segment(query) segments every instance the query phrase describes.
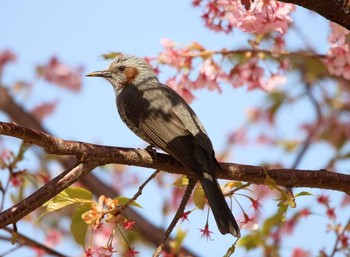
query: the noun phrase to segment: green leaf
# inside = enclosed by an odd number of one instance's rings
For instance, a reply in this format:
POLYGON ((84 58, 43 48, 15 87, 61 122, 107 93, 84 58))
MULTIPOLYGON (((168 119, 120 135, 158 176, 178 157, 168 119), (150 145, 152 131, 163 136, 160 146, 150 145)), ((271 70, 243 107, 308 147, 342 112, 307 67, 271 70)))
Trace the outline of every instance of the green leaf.
POLYGON ((176 180, 172 185, 179 187, 180 187, 180 188, 188 185, 188 180, 187 176, 184 175, 177 179, 176 180))
POLYGON ((17 162, 23 160, 24 156, 24 154, 26 151, 31 145, 29 143, 23 142, 22 143, 20 147, 19 151, 16 157, 15 158, 15 162, 17 162))
MULTIPOLYGON (((118 200, 118 202, 120 205, 124 205, 128 203, 130 200, 131 199, 126 197, 120 196, 119 197, 115 197, 114 200, 118 200)), ((141 208, 143 207, 135 201, 133 200, 129 205, 141 208)))
POLYGON ((73 212, 72 219, 70 229, 75 241, 80 245, 84 246, 85 244, 85 240, 88 226, 84 221, 81 216, 82 216, 82 214, 91 209, 90 208, 89 206, 82 206, 78 208, 77 208, 74 213, 73 212))
POLYGON ((199 184, 198 183, 194 190, 193 194, 193 198, 195 206, 200 209, 203 209, 206 202, 206 200, 204 192, 202 186, 199 184))
POLYGON ((102 57, 106 60, 114 59, 115 57, 120 55, 123 53, 119 52, 112 52, 114 51, 107 53, 102 55, 102 57))
POLYGON ((44 208, 45 206, 45 211, 40 215, 39 219, 43 216, 51 212, 60 210, 61 209, 70 205, 75 204, 91 205, 92 201, 92 193, 89 191, 83 188, 77 187, 71 187, 64 190, 43 205, 44 208))
POLYGON ((170 246, 172 250, 173 253, 178 253, 181 248, 182 245, 185 238, 187 234, 185 231, 179 228, 177 231, 177 232, 174 239, 170 242, 170 246))
POLYGON ((301 191, 303 192, 300 192, 296 194, 295 193, 295 198, 301 196, 308 196, 312 195, 312 194, 306 191, 301 191))
POLYGON ((311 55, 306 55, 308 54, 304 52, 301 52, 297 53, 292 54, 294 55, 287 56, 289 62, 292 69, 300 72, 303 73, 304 82, 312 84, 318 81, 330 76, 329 72, 324 63, 320 58, 316 58, 315 56, 311 55))
POLYGON ((256 232, 251 232, 250 234, 246 236, 239 239, 238 244, 239 246, 244 247, 247 251, 252 250, 258 248, 260 244, 261 245, 263 244, 260 234, 256 232))
POLYGON ((275 180, 272 179, 267 173, 266 171, 265 173, 266 177, 264 181, 264 184, 268 186, 271 190, 276 189, 277 189, 277 185, 275 181, 275 180))

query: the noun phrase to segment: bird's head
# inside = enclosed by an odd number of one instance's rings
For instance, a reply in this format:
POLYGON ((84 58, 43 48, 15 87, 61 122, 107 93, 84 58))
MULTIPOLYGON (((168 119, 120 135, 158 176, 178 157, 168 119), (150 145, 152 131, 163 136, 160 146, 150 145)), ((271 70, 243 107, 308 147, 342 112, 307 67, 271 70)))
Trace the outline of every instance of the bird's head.
POLYGON ((138 57, 127 55, 118 55, 111 63, 106 70, 92 72, 86 75, 92 77, 102 77, 107 79, 113 86, 116 91, 121 89, 125 86, 129 84, 137 85, 142 83, 151 79, 157 79, 155 74, 153 70, 147 63, 144 59, 138 57))

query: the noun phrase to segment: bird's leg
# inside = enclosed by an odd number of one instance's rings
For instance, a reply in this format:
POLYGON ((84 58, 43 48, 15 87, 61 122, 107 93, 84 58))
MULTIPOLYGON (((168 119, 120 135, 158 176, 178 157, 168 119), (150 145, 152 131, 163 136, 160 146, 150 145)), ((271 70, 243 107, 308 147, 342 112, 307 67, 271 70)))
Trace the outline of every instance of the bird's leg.
POLYGON ((155 148, 151 143, 150 145, 149 145, 144 149, 153 157, 151 158, 155 158, 157 153, 156 149, 155 148))

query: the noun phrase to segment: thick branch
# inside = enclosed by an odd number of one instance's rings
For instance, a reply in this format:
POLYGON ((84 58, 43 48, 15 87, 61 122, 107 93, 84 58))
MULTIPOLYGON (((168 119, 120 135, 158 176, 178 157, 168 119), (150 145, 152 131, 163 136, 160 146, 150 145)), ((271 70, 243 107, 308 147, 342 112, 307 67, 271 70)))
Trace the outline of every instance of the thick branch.
POLYGON ((63 190, 68 187, 75 182, 80 178, 92 170, 96 167, 93 163, 85 164, 81 163, 76 165, 70 169, 68 169, 47 183, 38 190, 17 204, 1 213, 0 216, 0 228, 3 228, 5 226, 16 222, 28 214, 32 212, 63 190))
POLYGON ((303 7, 313 11, 319 14, 327 19, 336 23, 350 30, 350 2, 347 0, 279 0, 279 1, 288 3, 292 3, 303 7))
MULTIPOLYGON (((87 163, 92 162, 99 166, 114 163, 144 167, 162 170, 171 173, 193 175, 190 170, 184 167, 169 155, 156 153, 153 157, 147 150, 105 146, 72 141, 66 141, 56 137, 18 125, 11 123, 0 122, 0 134, 16 137, 23 140, 40 146, 50 153, 64 155, 75 155, 83 162, 87 163)), ((343 174, 327 171, 287 169, 280 169, 229 163, 222 163, 223 172, 218 173, 218 177, 224 179, 244 181, 259 184, 263 184, 267 175, 273 179, 280 186, 317 188, 337 190, 350 194, 350 175, 343 174)))

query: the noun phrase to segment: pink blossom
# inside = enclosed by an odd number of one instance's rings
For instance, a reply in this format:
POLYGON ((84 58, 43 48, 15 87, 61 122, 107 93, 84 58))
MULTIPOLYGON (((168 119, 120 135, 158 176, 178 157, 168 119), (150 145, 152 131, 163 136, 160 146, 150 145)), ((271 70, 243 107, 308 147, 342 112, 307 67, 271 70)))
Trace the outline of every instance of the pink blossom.
POLYGON ((254 33, 269 33, 275 31, 284 34, 292 21, 290 14, 295 11, 296 8, 294 4, 283 3, 273 0, 257 0, 253 1, 245 0, 247 1, 235 0, 220 0, 218 1, 210 0, 204 1, 193 1, 193 6, 203 9, 202 19, 205 21, 205 26, 212 30, 228 33, 231 32, 233 27, 235 27, 247 32, 254 33))
POLYGON ((248 143, 247 132, 245 127, 240 127, 242 128, 237 129, 231 133, 230 134, 228 138, 228 142, 231 144, 237 144, 246 145, 248 143))
POLYGON ((311 212, 308 208, 304 208, 299 212, 301 217, 308 217, 311 213, 311 212))
POLYGON ((177 45, 176 44, 172 39, 167 38, 163 38, 160 40, 160 44, 165 48, 173 48, 177 45))
POLYGON ((349 241, 349 236, 343 234, 343 235, 340 236, 340 240, 342 248, 345 249, 349 249, 350 239, 349 241))
POLYGON ((205 229, 199 229, 202 235, 201 234, 201 238, 204 238, 208 240, 211 240, 211 235, 213 232, 209 230, 209 227, 207 222, 204 228, 205 229))
POLYGON ((242 86, 246 84, 248 86, 248 90, 254 90, 252 89, 262 88, 263 82, 264 69, 259 66, 258 63, 258 58, 251 58, 246 62, 238 66, 231 72, 232 78, 231 84, 232 83, 234 87, 238 87, 242 86))
POLYGON ((183 75, 182 75, 179 80, 178 82, 175 77, 173 77, 169 78, 166 82, 167 85, 176 91, 189 103, 191 103, 194 99, 195 98, 194 96, 189 89, 189 88, 193 87, 193 83, 187 76, 183 75))
POLYGON ((184 212, 181 216, 181 220, 182 222, 186 220, 189 221, 188 217, 189 215, 192 211, 188 211, 184 212))
POLYGON ((341 202, 341 206, 344 207, 347 205, 350 205, 350 196, 348 195, 344 195, 344 196, 341 202))
POLYGON ((275 90, 279 85, 287 83, 286 82, 286 77, 280 74, 272 74, 267 80, 266 82, 262 84, 262 88, 266 91, 269 92, 275 90))
MULTIPOLYGON (((284 38, 280 35, 274 38, 273 47, 272 49, 274 53, 279 53, 284 52, 285 46, 285 42, 284 38)), ((285 60, 287 60, 286 58, 285 60)))
POLYGON ((335 208, 327 208, 327 209, 326 213, 329 218, 333 220, 337 219, 336 218, 335 208))
POLYGON ((329 197, 326 195, 321 195, 317 197, 317 202, 324 205, 328 206, 329 202, 329 197))
POLYGON ((137 251, 133 248, 129 247, 129 248, 125 255, 127 257, 135 257, 140 253, 137 251))
POLYGON ((2 71, 4 66, 9 63, 12 62, 14 62, 16 59, 16 55, 12 52, 11 51, 6 49, 7 50, 5 50, 1 52, 0 53, 0 72, 2 71))
POLYGON ((49 82, 56 84, 70 90, 77 92, 80 90, 82 82, 81 81, 82 72, 83 72, 82 68, 73 69, 62 63, 56 57, 52 57, 48 63, 43 66, 39 66, 37 70, 38 71, 38 75, 42 77, 49 82))
POLYGON ((219 79, 221 78, 225 78, 227 77, 219 65, 211 59, 206 59, 201 66, 197 79, 194 81, 193 88, 202 88, 206 87, 210 90, 217 90, 220 92, 222 91, 220 86, 219 85, 219 79))
POLYGON ((258 122, 260 118, 261 118, 263 114, 260 108, 252 107, 248 107, 246 110, 246 115, 249 121, 252 122, 258 122))
POLYGON ((127 230, 132 230, 134 228, 135 224, 135 222, 133 221, 127 220, 126 219, 123 223, 124 228, 127 230))
POLYGON ((33 109, 31 111, 32 114, 40 121, 54 112, 59 101, 56 100, 56 101, 45 103, 40 104, 33 109))
POLYGON ((309 251, 304 250, 300 248, 294 248, 292 252, 291 257, 310 257, 311 255, 309 251))
POLYGON ((45 242, 46 240, 46 245, 50 247, 53 247, 57 245, 62 239, 62 233, 56 230, 53 229, 49 231, 49 234, 48 232, 45 242))
POLYGON ((106 247, 102 247, 98 249, 96 253, 97 253, 98 257, 112 257, 113 253, 116 252, 111 245, 110 245, 106 247))
POLYGON ((333 23, 330 24, 332 31, 329 37, 329 41, 331 46, 324 61, 325 64, 332 75, 341 76, 350 81, 350 58, 349 41, 347 41, 347 36, 350 32, 339 26, 333 23))
POLYGON ((84 250, 85 254, 85 257, 93 257, 93 255, 94 251, 89 247, 89 248, 84 250))
POLYGON ((244 219, 242 223, 242 228, 250 230, 255 229, 257 229, 258 225, 256 218, 258 217, 254 216, 249 217, 245 212, 244 214, 244 219))
POLYGON ((182 69, 191 69, 192 67, 192 58, 188 54, 190 51, 190 49, 184 48, 175 48, 177 44, 170 39, 162 39, 161 42, 164 48, 164 51, 160 53, 158 58, 158 62, 163 64, 167 64, 170 66, 179 70, 182 69))
POLYGON ((346 36, 350 34, 349 30, 348 30, 341 26, 335 23, 331 22, 330 21, 331 32, 328 39, 331 44, 335 44, 336 43, 341 45, 345 43, 346 39, 346 36))
POLYGON ((32 247, 32 250, 37 254, 34 256, 39 257, 41 257, 46 255, 47 254, 46 251, 41 248, 37 247, 32 247))
POLYGON ((24 180, 23 176, 23 172, 15 172, 17 173, 13 173, 10 177, 10 181, 12 185, 12 186, 17 187, 21 186, 23 184, 24 180))
POLYGON ((254 207, 253 208, 256 213, 259 213, 262 206, 260 202, 260 198, 256 199, 251 198, 251 203, 252 203, 250 207, 254 207))
POLYGON ((265 133, 262 133, 258 135, 256 139, 256 143, 259 144, 263 145, 267 145, 276 143, 276 140, 270 136, 265 133))

